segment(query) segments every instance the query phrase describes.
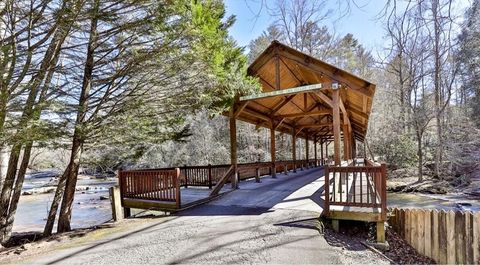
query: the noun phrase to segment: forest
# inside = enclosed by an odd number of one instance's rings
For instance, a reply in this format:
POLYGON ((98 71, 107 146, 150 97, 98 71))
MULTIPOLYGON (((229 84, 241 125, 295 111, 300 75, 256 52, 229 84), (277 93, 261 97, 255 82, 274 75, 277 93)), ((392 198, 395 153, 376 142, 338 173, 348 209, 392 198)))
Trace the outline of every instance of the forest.
MULTIPOLYGON (((474 0, 465 8, 459 8, 458 1, 448 0, 407 1, 389 0, 376 18, 383 24, 384 46, 377 50, 369 50, 352 34, 339 35, 325 24, 326 18, 334 12, 347 16, 350 8, 359 8, 354 1, 340 11, 324 8, 329 1, 265 1, 264 5, 275 19, 262 35, 250 42, 249 47, 240 47, 229 35, 229 29, 235 22, 235 16, 226 17, 224 3, 220 0, 191 1, 187 0, 175 1, 62 0, 54 1, 26 0, 5 0, 0 3, 0 148, 1 155, 0 194, 0 243, 9 240, 25 176, 31 172, 53 168, 62 171, 49 212, 44 234, 51 234, 58 213, 58 232, 69 231, 76 183, 79 174, 109 173, 128 168, 153 168, 188 165, 229 164, 229 146, 228 119, 222 114, 229 109, 236 95, 245 95, 257 92, 261 87, 255 78, 247 76, 247 67, 274 39, 376 84, 376 90, 365 146, 359 143, 356 154, 387 163, 390 175, 400 177, 415 177, 419 182, 429 179, 455 186, 467 185, 480 175, 480 29, 480 0, 474 0)), ((238 162, 270 161, 269 131, 249 124, 238 123, 238 162)), ((289 160, 291 156, 292 136, 277 133, 277 160, 289 160)), ((299 140, 297 144, 297 159, 305 157, 305 143, 299 140)))

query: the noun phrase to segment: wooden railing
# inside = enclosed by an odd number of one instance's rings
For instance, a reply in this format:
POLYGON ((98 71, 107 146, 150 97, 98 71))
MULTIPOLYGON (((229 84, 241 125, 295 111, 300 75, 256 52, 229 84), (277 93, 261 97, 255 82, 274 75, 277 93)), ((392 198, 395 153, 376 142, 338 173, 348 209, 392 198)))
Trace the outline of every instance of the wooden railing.
MULTIPOLYGON (((211 188, 217 184, 219 180, 223 177, 230 167, 230 164, 225 164, 223 165, 190 166, 185 166, 180 168, 180 172, 181 186, 187 187, 190 186, 202 186, 211 188)), ((258 172, 258 176, 267 175, 271 175, 273 166, 271 162, 257 162, 253 163, 246 163, 238 164, 237 168, 238 170, 237 174, 240 181, 256 177, 258 172)), ((276 172, 280 173, 292 170, 294 169, 294 161, 277 161, 275 164, 276 172)), ((295 169, 310 167, 315 166, 315 160, 297 160, 295 169)), ((321 161, 317 161, 318 165, 321 161)))
POLYGON ((176 169, 148 170, 141 170, 119 171, 119 182, 122 201, 124 198, 131 199, 149 200, 160 201, 175 202, 178 208, 180 205, 180 170, 176 169))
MULTIPOLYGON (((206 166, 186 166, 179 168, 165 168, 138 170, 119 171, 119 180, 122 203, 124 199, 132 199, 156 201, 170 202, 174 202, 179 209, 181 203, 180 192, 180 187, 199 186, 209 187, 211 189, 215 186, 222 180, 222 185, 231 182, 231 178, 225 178, 226 174, 231 170, 231 165, 208 165, 206 166)), ((270 162, 245 163, 237 165, 237 176, 239 181, 251 178, 258 178, 263 175, 271 175, 274 166, 277 173, 287 172, 296 169, 301 169, 314 166, 316 161, 314 160, 299 160, 295 163, 292 161, 278 161, 274 165, 270 162)))
POLYGON ((360 207, 377 208, 381 209, 382 220, 386 220, 386 164, 376 165, 370 161, 366 161, 367 166, 325 166, 325 214, 328 215, 330 210, 330 206, 343 206, 360 207))

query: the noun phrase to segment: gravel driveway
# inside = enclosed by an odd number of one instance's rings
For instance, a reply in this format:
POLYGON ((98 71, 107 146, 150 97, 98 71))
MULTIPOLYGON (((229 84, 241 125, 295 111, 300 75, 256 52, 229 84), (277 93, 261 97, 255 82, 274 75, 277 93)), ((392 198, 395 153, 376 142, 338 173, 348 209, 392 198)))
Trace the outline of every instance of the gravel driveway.
POLYGON ((180 213, 169 221, 150 224, 144 227, 137 227, 135 232, 107 236, 105 239, 66 249, 58 250, 29 261, 34 263, 101 264, 168 264, 185 263, 208 264, 231 264, 235 263, 250 264, 262 263, 279 264, 368 264, 376 263, 386 264, 387 262, 368 250, 355 251, 329 245, 317 229, 319 225, 318 219, 323 202, 320 196, 323 190, 323 172, 319 169, 310 169, 286 176, 280 173, 276 179, 264 177, 261 184, 250 181, 240 183, 240 189, 229 193, 215 201, 180 213))

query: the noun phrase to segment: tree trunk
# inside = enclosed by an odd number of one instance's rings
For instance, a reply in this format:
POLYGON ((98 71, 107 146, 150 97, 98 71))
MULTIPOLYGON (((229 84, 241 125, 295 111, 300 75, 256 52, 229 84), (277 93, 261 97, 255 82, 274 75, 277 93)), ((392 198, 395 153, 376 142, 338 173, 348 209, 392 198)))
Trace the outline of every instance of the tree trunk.
POLYGON ((20 144, 15 144, 12 148, 10 154, 9 165, 7 169, 7 173, 5 179, 0 199, 0 244, 3 244, 10 239, 6 234, 2 233, 7 224, 7 220, 10 203, 12 193, 16 175, 19 157, 20 156, 21 146, 20 144))
POLYGON ((441 32, 440 25, 439 8, 439 4, 438 0, 434 0, 432 3, 432 10, 434 22, 434 59, 435 63, 434 76, 435 108, 436 132, 437 136, 437 145, 435 159, 435 175, 440 178, 440 170, 442 161, 443 143, 443 135, 442 127, 443 129, 442 119, 441 100, 441 90, 440 75, 441 71, 440 36, 441 32))
POLYGON ((44 238, 45 236, 49 236, 52 234, 57 212, 59 206, 64 193, 67 174, 69 173, 71 165, 69 164, 60 178, 55 193, 49 212, 46 224, 44 228, 43 234, 44 238))
POLYGON ((11 199, 10 204, 6 218, 6 224, 2 227, 0 232, 5 238, 9 239, 11 235, 14 219, 20 197, 22 190, 24 180, 29 163, 33 142, 27 144, 24 150, 23 155, 22 161, 17 176, 14 189, 13 191, 13 195, 11 199))
POLYGON ((81 154, 83 150, 83 141, 76 139, 75 138, 72 147, 70 162, 64 174, 66 176, 65 189, 63 196, 57 229, 58 233, 66 232, 71 230, 70 222, 71 222, 72 209, 74 198, 77 179, 80 162, 81 154))
POLYGON ((421 134, 417 132, 417 146, 418 164, 418 180, 419 182, 423 181, 423 155, 422 142, 422 138, 421 134))
POLYGON ((63 197, 58 223, 57 232, 61 233, 72 230, 70 224, 72 212, 72 207, 74 199, 76 185, 81 156, 86 135, 86 126, 85 122, 89 104, 88 98, 92 84, 92 75, 94 67, 94 56, 97 45, 98 37, 97 27, 98 21, 98 13, 100 5, 100 0, 94 0, 92 14, 86 58, 81 92, 78 106, 78 110, 72 142, 72 148, 68 171, 66 178, 65 191, 63 197))

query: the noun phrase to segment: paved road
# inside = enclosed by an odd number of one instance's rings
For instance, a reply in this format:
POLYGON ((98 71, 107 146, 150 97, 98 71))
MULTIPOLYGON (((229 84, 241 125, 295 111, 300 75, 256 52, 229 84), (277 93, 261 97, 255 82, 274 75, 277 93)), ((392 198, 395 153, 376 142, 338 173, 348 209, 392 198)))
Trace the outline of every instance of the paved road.
POLYGON ((286 264, 334 264, 370 264, 375 261, 385 264, 386 262, 368 250, 354 251, 330 245, 316 228, 319 224, 317 219, 321 211, 322 202, 320 195, 323 189, 322 171, 318 169, 311 169, 295 174, 291 173, 287 176, 279 174, 277 179, 262 178, 262 183, 241 182, 240 189, 227 194, 215 201, 183 212, 177 217, 169 221, 141 227, 134 233, 110 236, 105 240, 59 251, 28 261, 36 263, 101 264, 135 264, 156 263, 167 264, 186 263, 209 264, 257 263, 286 264))

